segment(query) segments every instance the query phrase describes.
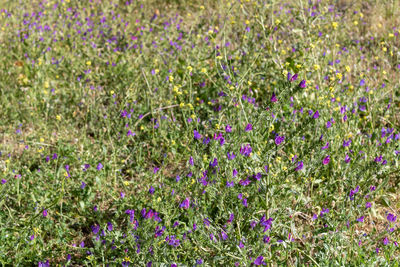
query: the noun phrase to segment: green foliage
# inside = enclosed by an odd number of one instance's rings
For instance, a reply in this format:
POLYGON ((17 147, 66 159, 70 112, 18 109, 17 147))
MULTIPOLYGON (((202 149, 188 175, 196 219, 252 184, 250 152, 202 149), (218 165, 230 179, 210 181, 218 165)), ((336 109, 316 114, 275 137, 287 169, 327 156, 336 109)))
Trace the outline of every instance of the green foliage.
POLYGON ((397 216, 400 206, 398 191, 399 178, 400 134, 399 54, 398 3, 354 1, 290 1, 286 3, 274 1, 184 1, 54 1, 7 1, 0 13, 0 131, 0 262, 4 265, 123 265, 144 266, 150 262, 155 266, 172 265, 238 266, 261 265, 348 265, 352 266, 395 265, 399 259, 399 232, 397 216))

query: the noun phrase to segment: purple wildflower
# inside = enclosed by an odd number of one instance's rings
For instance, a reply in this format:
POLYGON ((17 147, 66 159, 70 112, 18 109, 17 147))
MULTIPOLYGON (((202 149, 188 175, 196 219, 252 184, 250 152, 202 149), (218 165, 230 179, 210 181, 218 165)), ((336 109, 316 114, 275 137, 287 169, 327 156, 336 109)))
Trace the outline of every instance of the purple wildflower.
POLYGON ((200 139, 202 137, 200 133, 198 131, 194 130, 193 133, 194 131, 194 139, 200 139))
POLYGON ((273 93, 270 100, 273 104, 274 103, 278 101, 276 95, 273 93))
POLYGON ((247 132, 251 131, 253 129, 252 124, 251 125, 250 123, 246 125, 245 130, 247 132))
POLYGON ((304 161, 301 161, 297 162, 297 168, 296 166, 295 171, 297 171, 302 170, 304 165, 303 162, 304 161))
POLYGON ((180 208, 187 209, 189 208, 190 202, 189 198, 187 198, 180 204, 180 208))
POLYGON ((100 163, 99 162, 96 169, 100 171, 103 167, 104 166, 100 163))
POLYGON ((323 164, 326 165, 330 162, 330 156, 329 155, 327 156, 323 159, 323 164))
POLYGON ((302 80, 299 84, 299 87, 304 89, 305 87, 306 89, 306 80, 302 80))
POLYGON ((263 256, 258 256, 260 257, 257 257, 255 261, 253 263, 258 266, 263 265, 265 265, 266 264, 263 259, 264 259, 263 256))
POLYGON ((285 137, 283 136, 281 136, 277 135, 275 139, 275 144, 278 146, 279 145, 284 141, 285 137))

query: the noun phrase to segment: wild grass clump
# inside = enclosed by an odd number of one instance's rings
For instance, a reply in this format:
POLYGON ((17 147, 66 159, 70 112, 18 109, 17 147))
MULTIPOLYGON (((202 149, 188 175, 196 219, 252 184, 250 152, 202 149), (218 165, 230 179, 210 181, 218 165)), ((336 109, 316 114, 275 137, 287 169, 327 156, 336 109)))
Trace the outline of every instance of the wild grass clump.
POLYGON ((183 3, 179 1, 112 1, 45 0, 41 1, 6 1, 0 11, 0 93, 1 120, 0 179, 0 263, 4 265, 53 265, 194 266, 306 265, 319 266, 336 265, 345 266, 396 265, 399 259, 399 166, 400 112, 399 5, 396 1, 211 1, 183 3))

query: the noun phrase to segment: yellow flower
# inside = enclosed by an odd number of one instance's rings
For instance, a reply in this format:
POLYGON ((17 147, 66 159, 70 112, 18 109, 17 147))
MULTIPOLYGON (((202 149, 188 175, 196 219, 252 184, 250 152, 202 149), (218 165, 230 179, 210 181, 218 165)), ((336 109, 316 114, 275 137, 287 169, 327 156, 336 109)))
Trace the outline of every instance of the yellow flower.
POLYGON ((172 82, 173 82, 174 78, 172 75, 170 76, 169 77, 169 81, 172 82))
POLYGON ((61 120, 61 116, 60 115, 56 115, 56 118, 59 122, 61 120))
POLYGON ((87 61, 86 64, 88 66, 92 65, 91 64, 91 61, 87 61))
POLYGON ((332 22, 332 26, 334 30, 335 29, 338 27, 338 23, 336 22, 332 22))
POLYGON ((351 68, 350 70, 350 66, 346 65, 348 66, 345 67, 347 72, 350 72, 351 68))
POLYGON ((272 123, 269 129, 269 132, 272 132, 274 129, 274 125, 272 123))
POLYGON ((207 71, 207 69, 206 68, 202 68, 201 71, 201 73, 206 73, 207 71))

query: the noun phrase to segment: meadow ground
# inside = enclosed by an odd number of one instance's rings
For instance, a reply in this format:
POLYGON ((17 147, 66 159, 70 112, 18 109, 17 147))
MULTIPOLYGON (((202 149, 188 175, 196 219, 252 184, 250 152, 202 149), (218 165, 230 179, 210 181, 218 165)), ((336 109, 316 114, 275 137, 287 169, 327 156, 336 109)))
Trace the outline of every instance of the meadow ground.
POLYGON ((244 266, 257 265, 280 266, 398 266, 400 255, 399 241, 400 182, 400 4, 398 0, 338 1, 217 0, 213 1, 66 0, 4 1, 0 3, 0 261, 2 265, 76 266, 244 266))

